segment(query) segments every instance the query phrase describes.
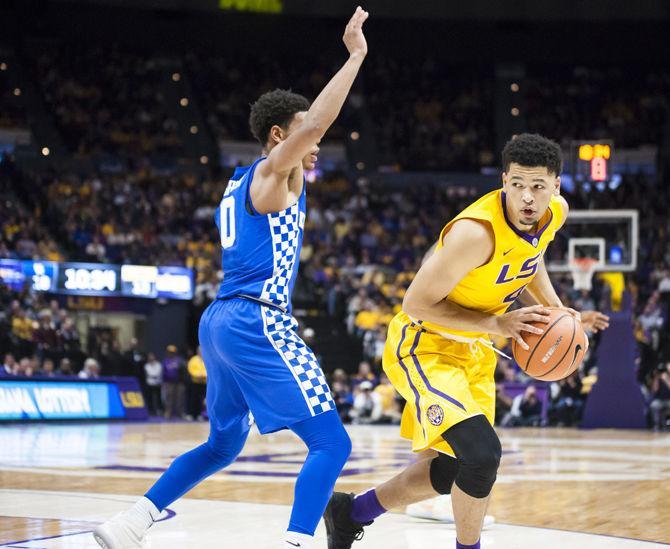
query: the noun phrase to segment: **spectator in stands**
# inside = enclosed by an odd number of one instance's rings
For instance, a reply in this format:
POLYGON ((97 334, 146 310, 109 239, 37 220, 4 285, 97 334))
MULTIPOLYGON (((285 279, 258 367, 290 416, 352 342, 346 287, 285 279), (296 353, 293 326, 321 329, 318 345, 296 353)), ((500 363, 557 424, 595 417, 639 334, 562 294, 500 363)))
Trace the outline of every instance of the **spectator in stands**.
POLYGON ((363 305, 363 307, 357 314, 355 318, 355 333, 361 336, 364 336, 366 332, 372 331, 376 329, 380 322, 380 315, 377 309, 377 304, 371 299, 367 299, 363 305))
POLYGON ((5 377, 14 375, 14 371, 16 366, 16 362, 14 357, 11 353, 7 353, 4 357, 2 366, 0 368, 0 377, 5 377))
POLYGON ((89 260, 95 262, 106 262, 106 247, 100 242, 100 237, 96 235, 91 242, 87 244, 85 250, 89 260))
POLYGON ((534 386, 530 384, 523 393, 514 398, 511 410, 501 423, 504 427, 527 426, 540 426, 542 421, 542 402, 538 399, 536 390, 534 386))
POLYGON ((665 322, 664 313, 660 301, 660 296, 659 292, 655 292, 649 299, 645 307, 643 312, 638 319, 647 339, 654 348, 657 348, 660 337, 660 331, 665 322))
POLYGON ((185 365, 183 359, 179 356, 175 345, 168 345, 166 349, 166 355, 162 363, 163 368, 162 373, 162 378, 163 400, 166 418, 182 418, 184 414, 185 386, 184 387, 185 371, 185 365))
POLYGON ((498 356, 497 360, 496 369, 494 376, 496 382, 513 382, 517 380, 517 374, 522 373, 520 369, 516 363, 502 356, 498 356))
POLYGON ((662 349, 663 331, 666 322, 665 313, 660 302, 660 293, 654 292, 649 298, 644 307, 641 314, 637 318, 635 322, 635 333, 639 348, 640 354, 640 365, 638 374, 638 378, 641 383, 650 383, 652 375, 655 371, 662 359, 661 354, 662 349))
POLYGON ((64 377, 74 376, 75 374, 72 368, 72 364, 69 358, 66 357, 60 360, 59 368, 57 371, 57 375, 64 377))
POLYGON ((39 375, 39 373, 41 369, 41 363, 40 359, 37 354, 33 354, 30 358, 30 369, 32 373, 31 375, 39 375))
POLYGON ((33 339, 35 343, 38 354, 42 357, 52 357, 58 352, 59 343, 58 334, 53 324, 51 315, 47 312, 41 312, 38 326, 33 333, 33 339))
POLYGON ((43 361, 42 367, 38 375, 44 377, 56 377, 57 373, 55 371, 55 366, 53 360, 48 358, 43 361))
POLYGON ((146 391, 146 400, 151 414, 156 415, 160 415, 163 411, 163 406, 161 393, 161 389, 163 381, 163 365, 156 358, 155 353, 149 353, 146 364, 144 366, 144 375, 146 391))
POLYGON ((363 382, 368 381, 371 385, 371 389, 375 387, 378 383, 378 378, 372 371, 370 363, 366 361, 362 361, 359 365, 357 374, 351 377, 351 386, 354 390, 358 388, 363 382))
POLYGON ((332 394, 336 407, 338 413, 343 423, 351 423, 351 410, 353 406, 353 394, 347 384, 346 384, 341 381, 332 381, 332 394))
POLYGON ((31 353, 33 348, 33 322, 27 315, 25 310, 17 304, 12 316, 12 335, 20 355, 25 355, 31 353))
POLYGON ((61 323, 58 335, 64 353, 69 354, 78 353, 80 350, 80 343, 79 334, 73 319, 66 316, 64 320, 61 323))
POLYGON ((654 430, 658 431, 668 429, 670 425, 670 362, 667 362, 663 371, 658 370, 655 375, 651 386, 652 398, 650 405, 650 412, 652 416, 654 430))
POLYGON ((338 368, 333 373, 331 381, 331 392, 339 415, 344 423, 350 423, 351 421, 350 412, 353 405, 353 393, 352 393, 348 375, 343 369, 338 368))
POLYGON ((18 256, 22 259, 32 259, 36 257, 37 249, 37 245, 35 241, 30 237, 28 233, 22 232, 19 237, 16 243, 16 249, 18 256))
POLYGON ((380 381, 378 386, 374 388, 373 393, 379 396, 380 402, 380 417, 375 419, 375 423, 386 423, 399 424, 402 414, 402 409, 401 400, 397 392, 384 372, 380 377, 380 381))
POLYGON ((554 386, 558 386, 558 393, 548 413, 550 422, 559 426, 571 426, 577 424, 581 419, 585 398, 582 392, 582 382, 580 372, 576 371, 568 377, 557 382, 554 386))
POLYGON ((145 373, 144 367, 147 362, 147 357, 140 347, 138 339, 133 337, 130 343, 130 347, 123 353, 123 367, 121 375, 126 376, 133 376, 137 378, 143 388, 144 388, 145 373))
POLYGON ((378 421, 382 416, 382 407, 381 396, 377 393, 373 392, 373 384, 369 381, 365 380, 360 383, 357 394, 354 398, 353 407, 351 411, 351 416, 355 424, 369 424, 378 421))
POLYGON ((33 364, 31 359, 27 357, 24 357, 16 364, 14 372, 14 376, 25 377, 31 377, 34 375, 35 371, 32 364, 33 364))
POLYGON ((579 295, 574 301, 574 308, 579 311, 589 311, 596 310, 596 304, 591 294, 588 290, 581 290, 579 295))
POLYGON ((90 357, 85 360, 83 369, 79 372, 78 377, 81 379, 96 379, 100 377, 100 366, 97 360, 90 357))
POLYGON ((203 407, 206 393, 207 381, 207 374, 200 346, 198 346, 197 352, 189 361, 187 366, 189 378, 188 391, 188 413, 187 418, 198 420, 202 418, 203 407))
POLYGON ((382 363, 382 359, 386 341, 387 325, 383 324, 377 326, 376 330, 371 330, 366 332, 363 339, 363 346, 365 358, 372 362, 376 368, 380 368, 382 363))
POLYGON ((505 391, 505 387, 504 383, 496 382, 495 418, 495 424, 499 426, 508 415, 512 408, 513 400, 505 391))
MULTIPOLYGON (((659 278, 658 287, 658 291, 662 294, 666 294, 670 293, 670 269, 665 269, 659 278)), ((666 261, 670 264, 670 257, 666 261)))
POLYGON ((116 336, 108 339, 107 338, 102 341, 97 355, 100 362, 100 364, 102 375, 109 376, 119 376, 123 375, 124 367, 124 360, 120 348, 120 344, 116 336))
POLYGON ((364 305, 368 299, 366 290, 363 288, 359 288, 356 294, 350 298, 347 307, 347 330, 349 334, 354 334, 356 327, 356 319, 359 312, 363 310, 364 305))

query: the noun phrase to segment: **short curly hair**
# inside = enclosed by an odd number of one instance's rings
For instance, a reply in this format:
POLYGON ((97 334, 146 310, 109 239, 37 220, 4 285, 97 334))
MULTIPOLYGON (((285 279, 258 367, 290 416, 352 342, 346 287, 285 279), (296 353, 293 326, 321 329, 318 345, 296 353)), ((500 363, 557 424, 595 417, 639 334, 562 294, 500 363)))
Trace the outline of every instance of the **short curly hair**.
POLYGON ((546 167, 549 172, 557 176, 561 175, 562 169, 562 152, 558 143, 538 134, 523 133, 513 138, 507 142, 502 152, 502 163, 504 171, 507 173, 512 162, 526 167, 546 167))
POLYGON ((262 145, 266 145, 272 126, 277 125, 286 129, 297 112, 307 111, 310 107, 310 103, 304 96, 294 93, 290 90, 276 89, 260 96, 251 106, 249 121, 250 128, 253 135, 262 145))

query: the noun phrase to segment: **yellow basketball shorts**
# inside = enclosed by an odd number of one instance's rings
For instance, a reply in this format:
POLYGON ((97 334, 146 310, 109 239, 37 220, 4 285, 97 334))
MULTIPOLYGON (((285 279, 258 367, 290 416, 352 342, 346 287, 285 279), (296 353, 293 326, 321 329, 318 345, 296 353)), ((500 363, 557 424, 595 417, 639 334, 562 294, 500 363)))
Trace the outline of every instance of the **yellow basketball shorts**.
POLYGON ((404 313, 400 311, 390 324, 383 356, 383 368, 392 384, 407 402, 401 421, 401 436, 411 440, 413 451, 418 452, 431 448, 454 457, 454 452, 442 437, 443 433, 454 425, 471 417, 482 414, 493 424, 495 412, 495 390, 494 373, 496 365, 496 354, 483 343, 470 344, 454 341, 432 332, 427 331, 416 324, 404 313))

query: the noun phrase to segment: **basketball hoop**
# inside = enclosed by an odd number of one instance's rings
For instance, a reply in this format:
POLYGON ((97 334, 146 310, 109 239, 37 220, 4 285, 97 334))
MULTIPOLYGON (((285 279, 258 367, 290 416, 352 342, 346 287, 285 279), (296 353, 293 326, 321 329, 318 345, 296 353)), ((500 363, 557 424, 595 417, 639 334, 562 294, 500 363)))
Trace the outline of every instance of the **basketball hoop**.
POLYGON ((585 290, 590 291, 592 288, 592 278, 594 273, 600 262, 594 258, 584 257, 586 258, 574 258, 570 263, 570 269, 573 280, 573 288, 576 290, 585 290))

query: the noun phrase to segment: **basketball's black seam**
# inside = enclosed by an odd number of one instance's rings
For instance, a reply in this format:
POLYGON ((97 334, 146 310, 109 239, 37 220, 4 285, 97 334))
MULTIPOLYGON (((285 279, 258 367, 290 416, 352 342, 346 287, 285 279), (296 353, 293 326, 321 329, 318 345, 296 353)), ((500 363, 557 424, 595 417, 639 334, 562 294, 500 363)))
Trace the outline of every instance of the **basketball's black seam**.
POLYGON ((524 372, 527 372, 528 367, 531 359, 543 339, 547 336, 549 332, 563 317, 568 316, 572 316, 566 313, 557 318, 546 330, 544 334, 540 338, 535 345, 533 350, 529 356, 527 360, 526 364, 524 368, 524 372))
MULTIPOLYGON (((552 369, 548 371, 543 374, 543 377, 549 374, 555 370, 561 363, 570 350, 576 334, 576 322, 574 318, 571 314, 570 316, 572 317, 573 321, 573 332, 571 340, 564 354, 561 358, 552 369)), ((573 362, 574 364, 574 360, 573 358, 573 362)))

